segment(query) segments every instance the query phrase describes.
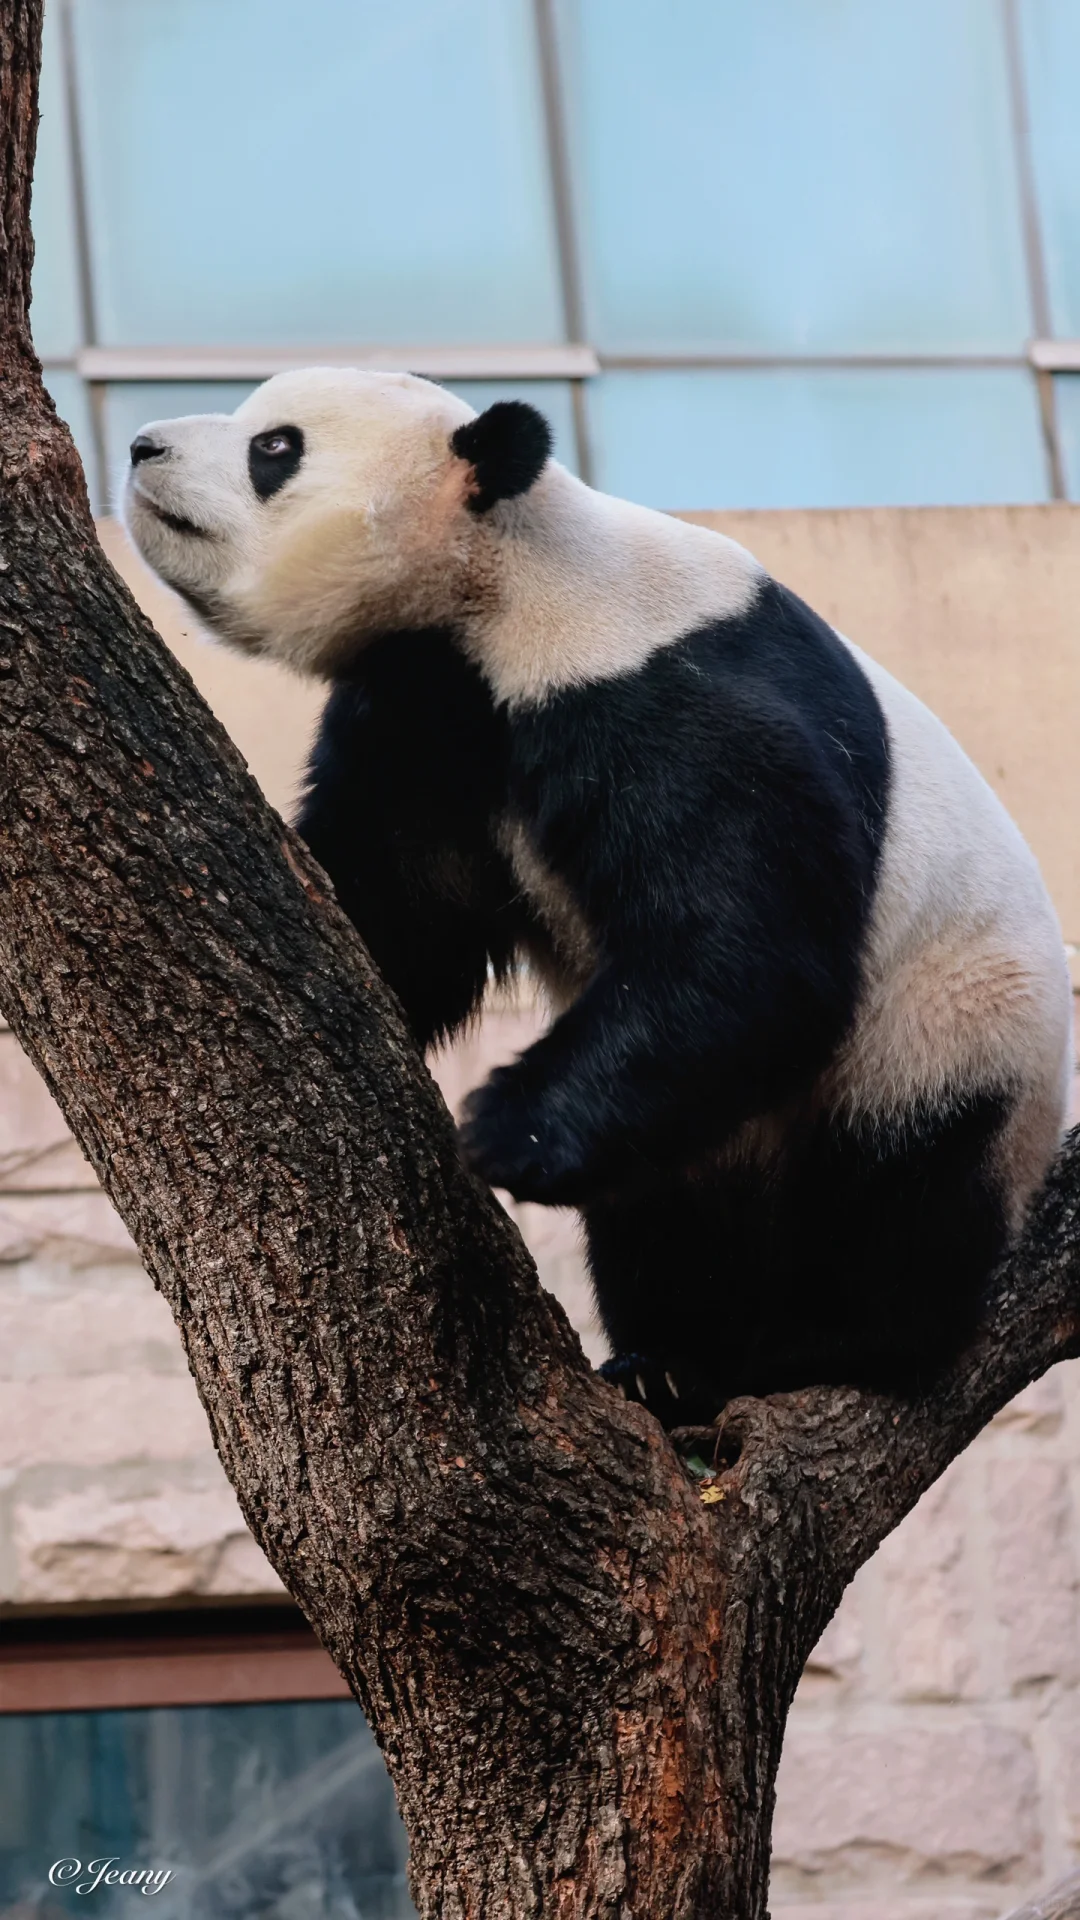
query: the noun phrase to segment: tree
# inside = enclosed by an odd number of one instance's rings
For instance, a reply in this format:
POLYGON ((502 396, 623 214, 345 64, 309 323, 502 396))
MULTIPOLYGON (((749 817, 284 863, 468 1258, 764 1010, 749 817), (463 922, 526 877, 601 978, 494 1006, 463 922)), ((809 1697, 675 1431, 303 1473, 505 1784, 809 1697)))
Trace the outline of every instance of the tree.
POLYGON ((0 0, 0 731, 0 1007, 50 1087, 174 1312, 220 1454, 256 1538, 354 1688, 384 1749, 410 1836, 413 1890, 421 1914, 451 1920, 601 1915, 762 1920, 774 1784, 786 1713, 805 1660, 857 1567, 997 1409, 1054 1361, 1080 1351, 1080 1156, 1068 1147, 1017 1252, 999 1276, 990 1325, 931 1398, 914 1405, 848 1390, 818 1390, 729 1406, 717 1429, 673 1441, 592 1374, 506 1216, 459 1164, 452 1124, 395 1006, 305 848, 263 803, 238 755, 99 551, 73 444, 42 388, 28 328, 30 190, 42 0, 0 0), (717 1462, 707 1501, 684 1463, 691 1442, 717 1462))

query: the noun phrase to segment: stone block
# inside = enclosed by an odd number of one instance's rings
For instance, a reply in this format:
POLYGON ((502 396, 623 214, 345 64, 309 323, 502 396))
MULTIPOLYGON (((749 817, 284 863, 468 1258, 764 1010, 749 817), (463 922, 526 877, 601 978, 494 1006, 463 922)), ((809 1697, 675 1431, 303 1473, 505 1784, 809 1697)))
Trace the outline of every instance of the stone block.
POLYGON ((989 1501, 993 1527, 993 1607, 1002 1630, 1005 1678, 1016 1689, 1047 1679, 1073 1680, 1078 1672, 1077 1621, 1077 1575, 1073 1544, 1074 1516, 1065 1466, 1055 1460, 998 1459, 989 1464, 989 1501))
POLYGON ((253 1537, 246 1529, 229 1534, 222 1542, 218 1556, 200 1592, 222 1598, 283 1592, 281 1583, 253 1537))
POLYGON ((1076 1856, 1080 1854, 1080 1692, 1070 1689, 1062 1693, 1047 1717, 1048 1737, 1047 1771, 1054 1784, 1065 1840, 1076 1856))
POLYGON ((187 1365, 179 1334, 167 1304, 141 1269, 126 1264, 77 1274, 30 1261, 0 1274, 0 1325, 4 1331, 0 1349, 0 1379, 29 1379, 53 1375, 70 1377, 103 1373, 187 1373, 187 1365))
POLYGON ((0 1193, 0 1266, 32 1259, 50 1260, 75 1270, 124 1258, 138 1264, 139 1253, 113 1207, 100 1188, 81 1192, 51 1193, 0 1193))
POLYGON ((1000 1902, 942 1899, 936 1897, 931 1900, 913 1899, 842 1902, 827 1900, 814 1903, 773 1901, 770 1906, 771 1920, 1000 1920, 1000 1902))
POLYGON ((98 1489, 85 1488, 41 1505, 19 1504, 14 1514, 18 1602, 52 1604, 129 1599, 160 1599, 199 1595, 238 1596, 280 1591, 279 1582, 246 1529, 232 1491, 225 1483, 200 1492, 173 1487, 144 1498, 117 1499, 98 1489))
POLYGON ((95 1467, 142 1460, 181 1460, 208 1454, 213 1449, 207 1420, 190 1376, 99 1374, 70 1379, 54 1378, 8 1381, 0 1392, 0 1468, 25 1468, 48 1464, 74 1464, 95 1467))
POLYGON ((1010 1729, 941 1717, 934 1726, 898 1722, 894 1731, 855 1731, 837 1724, 828 1730, 791 1720, 780 1771, 773 1865, 806 1876, 838 1875, 857 1884, 869 1859, 886 1863, 891 1887, 930 1873, 969 1877, 1015 1877, 1037 1865, 1036 1774, 1028 1740, 1010 1729))
POLYGON ((966 1491, 964 1463, 958 1461, 928 1493, 879 1550, 878 1571, 882 1593, 888 1692, 896 1699, 946 1701, 970 1696, 976 1691, 977 1670, 971 1598, 965 1563, 966 1491))
POLYGON ((9 1029, 0 1031, 0 1188, 96 1188, 95 1175, 68 1131, 65 1121, 41 1078, 9 1029))
POLYGON ((1065 1409, 1064 1389, 1069 1362, 1051 1370, 1020 1393, 996 1416, 992 1426, 996 1429, 1034 1435, 1053 1435, 1060 1429, 1065 1409))

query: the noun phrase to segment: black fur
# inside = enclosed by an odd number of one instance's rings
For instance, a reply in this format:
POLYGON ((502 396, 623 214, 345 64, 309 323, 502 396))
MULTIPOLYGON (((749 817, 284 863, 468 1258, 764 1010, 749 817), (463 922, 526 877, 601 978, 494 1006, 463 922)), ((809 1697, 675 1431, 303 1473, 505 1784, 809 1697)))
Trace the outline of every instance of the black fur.
POLYGON ((633 1398, 641 1398, 669 1424, 709 1422, 728 1398, 825 1383, 848 1383, 918 1392, 969 1339, 976 1325, 984 1281, 1004 1248, 1006 1229, 999 1192, 986 1168, 1006 1108, 1003 1099, 989 1094, 966 1099, 935 1119, 913 1115, 891 1135, 832 1126, 808 1110, 794 1119, 782 1154, 773 1166, 703 1170, 695 1180, 672 1177, 635 1197, 631 1192, 586 1207, 585 1221, 600 1316, 617 1353, 604 1371, 633 1398))
POLYGON ((451 1034, 479 1004, 487 978, 547 937, 500 852, 499 825, 513 821, 580 911, 597 949, 595 974, 550 1031, 474 1095, 461 1138, 473 1168, 520 1198, 582 1207, 601 1314, 632 1390, 638 1373, 667 1418, 709 1418, 728 1395, 831 1379, 912 1382, 962 1338, 1003 1235, 1000 1199, 983 1170, 1004 1109, 992 1090, 934 1119, 910 1114, 892 1133, 846 1129, 822 1116, 814 1086, 851 1026, 888 807, 889 749, 883 717, 869 683, 837 636, 794 596, 770 582, 744 617, 714 623, 654 653, 640 670, 505 711, 446 632, 390 635, 368 650, 329 701, 299 824, 424 1043, 451 1034), (737 1131, 758 1116, 780 1116, 778 1153, 733 1153, 737 1131))
POLYGON ((129 452, 131 465, 134 467, 149 459, 158 458, 166 452, 166 447, 145 433, 138 433, 130 444, 129 452))
POLYGON ((477 418, 457 428, 451 437, 451 449, 473 468, 473 489, 467 502, 473 513, 485 513, 498 501, 513 498, 527 491, 538 478, 552 450, 552 434, 547 420, 535 409, 521 400, 497 401, 477 418))
POLYGON ((299 469, 304 456, 304 437, 302 431, 294 426, 285 425, 254 436, 249 443, 248 456, 249 477, 254 490, 260 499, 265 501, 278 492, 299 469))
POLYGON ((564 882, 602 943, 603 961, 584 993, 518 1063, 495 1074, 473 1101, 464 1141, 477 1171, 522 1198, 579 1205, 612 1183, 636 1182, 723 1142, 740 1123, 802 1093, 822 1070, 852 1021, 886 805, 888 762, 883 719, 869 684, 835 635, 792 596, 770 583, 746 618, 716 624, 656 652, 639 672, 556 694, 541 705, 514 713, 508 811, 526 823, 539 856, 564 882))
POLYGON ((477 1006, 487 983, 489 965, 500 976, 509 970, 521 926, 512 877, 494 842, 494 826, 506 785, 507 729, 478 672, 439 630, 386 635, 363 653, 352 676, 337 683, 328 701, 309 768, 308 787, 297 821, 298 831, 334 882, 340 902, 361 933, 379 969, 400 998, 417 1039, 426 1047, 453 1033, 477 1006))

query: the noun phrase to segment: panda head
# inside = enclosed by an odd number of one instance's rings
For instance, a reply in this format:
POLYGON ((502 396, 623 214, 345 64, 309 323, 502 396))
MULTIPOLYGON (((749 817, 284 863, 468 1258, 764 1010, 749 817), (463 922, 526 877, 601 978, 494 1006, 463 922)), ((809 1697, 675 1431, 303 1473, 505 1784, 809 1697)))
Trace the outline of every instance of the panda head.
POLYGON ((343 671, 356 651, 379 633, 465 621, 495 590, 492 556, 498 503, 515 500, 535 487, 548 463, 552 437, 544 417, 523 402, 499 402, 480 415, 438 385, 412 376, 315 368, 273 377, 231 414, 206 414, 150 423, 135 437, 121 509, 129 535, 155 573, 184 597, 216 636, 246 651, 263 653, 325 677, 343 671))

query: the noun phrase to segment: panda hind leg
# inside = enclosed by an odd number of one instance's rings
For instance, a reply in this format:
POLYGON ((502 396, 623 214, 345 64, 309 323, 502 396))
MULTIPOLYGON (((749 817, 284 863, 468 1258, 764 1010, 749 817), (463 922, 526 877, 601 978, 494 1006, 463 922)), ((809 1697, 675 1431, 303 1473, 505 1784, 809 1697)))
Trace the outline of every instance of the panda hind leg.
POLYGON ((883 1142, 874 1129, 823 1131, 792 1191, 785 1309, 747 1355, 754 1391, 784 1390, 810 1383, 850 1385, 913 1397, 928 1391, 975 1335, 983 1312, 988 1278, 1007 1247, 1006 1206, 997 1169, 997 1148, 1010 1105, 1004 1097, 988 1092, 965 1095, 929 1118, 917 1116, 883 1142))
POLYGON ((644 1403, 665 1427, 709 1425, 740 1389, 741 1359, 753 1329, 747 1310, 756 1290, 745 1287, 745 1262, 736 1243, 735 1221, 711 1193, 699 1194, 683 1179, 653 1186, 641 1195, 615 1198, 585 1208, 586 1243, 599 1316, 614 1352, 598 1371, 630 1399, 644 1403))
POLYGON ((681 1181, 585 1209, 588 1249, 600 1316, 615 1353, 604 1374, 669 1426, 710 1424, 730 1399, 842 1384, 914 1397, 928 1391, 977 1332, 990 1274, 1007 1246, 1006 1209, 995 1170, 998 1144, 1010 1103, 997 1094, 967 1095, 929 1120, 917 1118, 883 1142, 877 1130, 822 1129, 779 1188, 731 1179, 681 1181))

